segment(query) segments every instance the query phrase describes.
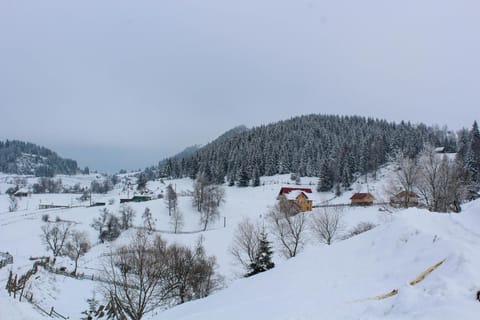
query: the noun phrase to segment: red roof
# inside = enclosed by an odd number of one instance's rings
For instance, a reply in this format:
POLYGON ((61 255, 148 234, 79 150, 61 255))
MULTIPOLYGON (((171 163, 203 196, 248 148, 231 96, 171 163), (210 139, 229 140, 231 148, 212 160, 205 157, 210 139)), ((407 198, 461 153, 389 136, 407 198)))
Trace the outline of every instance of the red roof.
POLYGON ((294 188, 288 187, 282 187, 279 193, 279 195, 287 194, 291 192, 291 191, 295 191, 298 190, 307 193, 312 193, 312 190, 309 188, 298 188, 292 187, 294 188))
POLYGON ((349 199, 354 200, 363 200, 367 198, 368 197, 374 198, 372 194, 368 193, 356 193, 349 199))

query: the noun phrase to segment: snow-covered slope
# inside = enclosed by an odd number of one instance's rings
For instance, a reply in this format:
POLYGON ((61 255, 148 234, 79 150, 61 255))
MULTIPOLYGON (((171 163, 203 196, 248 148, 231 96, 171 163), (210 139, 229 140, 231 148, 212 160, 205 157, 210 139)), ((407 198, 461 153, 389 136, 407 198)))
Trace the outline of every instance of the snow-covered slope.
MULTIPOLYGON (((480 309, 480 304, 473 298, 480 287, 480 254, 477 249, 480 243, 480 233, 475 229, 480 223, 480 202, 468 203, 461 214, 433 214, 423 210, 413 209, 388 212, 380 211, 378 207, 360 208, 348 208, 342 213, 347 229, 362 221, 372 222, 380 226, 370 231, 345 241, 339 241, 328 247, 320 244, 312 238, 308 240, 306 250, 293 259, 284 260, 275 248, 276 268, 248 279, 237 278, 241 269, 235 264, 229 250, 237 223, 245 217, 262 219, 274 203, 280 187, 293 183, 288 174, 262 178, 262 186, 254 188, 226 187, 226 201, 220 208, 221 218, 210 226, 206 232, 200 232, 198 213, 192 206, 188 191, 192 191, 192 181, 188 179, 149 182, 147 187, 159 195, 170 182, 174 185, 179 195, 179 206, 185 218, 184 234, 172 234, 166 204, 161 200, 130 204, 137 213, 134 224, 142 226, 141 214, 147 206, 151 209, 159 234, 168 241, 192 245, 202 236, 207 253, 217 257, 220 273, 227 277, 228 288, 205 299, 187 303, 164 312, 157 310, 144 319, 373 319, 378 318, 401 319, 476 319, 480 309), (445 258, 444 263, 414 287, 408 284, 416 275, 445 258), (390 292, 398 288, 398 295, 380 301, 366 299, 390 292)), ((102 267, 104 253, 130 239, 135 230, 126 231, 114 242, 101 244, 96 233, 90 226, 93 219, 99 216, 99 208, 81 207, 46 211, 37 209, 39 203, 71 203, 79 195, 63 194, 44 194, 21 198, 18 212, 8 213, 8 196, 0 194, 0 251, 13 253, 15 263, 0 270, 0 319, 41 319, 41 315, 26 302, 14 302, 3 288, 9 270, 22 274, 32 266, 31 256, 49 255, 40 239, 43 214, 48 213, 51 219, 57 217, 76 222, 74 229, 87 231, 94 246, 79 262, 79 273, 98 274, 102 267)), ((77 280, 41 271, 30 281, 28 290, 35 293, 34 300, 48 311, 52 305, 61 313, 76 320, 87 307, 86 299, 99 289, 98 283, 87 280, 77 280)), ((386 167, 379 172, 380 181, 360 178, 350 191, 337 198, 331 193, 316 194, 317 202, 347 203, 352 192, 370 191, 379 199, 385 198, 384 189, 388 182, 390 168, 386 167)), ((118 214, 119 199, 128 196, 118 187, 106 195, 93 195, 96 201, 114 200, 113 204, 107 204, 108 211, 118 214)), ((89 186, 89 177, 62 177, 62 180, 89 186)), ((56 266, 72 269, 73 263, 67 258, 58 258, 56 266)), ((301 186, 315 188, 316 178, 302 178, 301 186)), ((10 184, 3 180, 2 190, 10 184)))
POLYGON ((466 207, 465 212, 459 215, 433 214, 424 210, 412 209, 396 213, 392 221, 353 238, 327 246, 312 247, 297 257, 265 273, 246 279, 239 280, 229 288, 205 299, 185 304, 165 312, 157 319, 362 319, 479 319, 480 303, 474 299, 480 287, 480 236, 475 227, 480 225, 480 200, 466 207), (415 286, 408 284, 425 270, 443 260, 446 261, 415 286), (399 294, 380 300, 373 298, 390 292, 396 288, 399 294))

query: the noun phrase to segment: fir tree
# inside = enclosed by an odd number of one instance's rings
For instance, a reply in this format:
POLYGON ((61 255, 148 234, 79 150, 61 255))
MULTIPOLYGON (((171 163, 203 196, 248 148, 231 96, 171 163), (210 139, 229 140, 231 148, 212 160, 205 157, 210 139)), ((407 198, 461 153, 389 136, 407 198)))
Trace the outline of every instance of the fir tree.
POLYGON ((82 317, 81 320, 90 320, 103 318, 104 314, 104 306, 99 304, 99 301, 95 298, 95 294, 94 291, 92 297, 86 300, 89 306, 88 310, 83 311, 81 314, 85 315, 87 317, 82 317))
POLYGON ((250 179, 248 174, 245 168, 242 168, 238 176, 238 184, 236 184, 240 187, 247 187, 249 184, 250 179))
POLYGON ((258 251, 255 257, 255 261, 249 265, 251 270, 246 276, 251 276, 271 269, 275 266, 272 260, 273 251, 272 251, 270 243, 267 238, 267 233, 263 230, 261 234, 260 233, 259 246, 258 251))
POLYGON ((333 182, 334 184, 333 177, 333 173, 327 161, 324 161, 320 169, 320 176, 318 181, 317 190, 319 192, 323 192, 331 190, 333 187, 333 182))
POLYGON ((480 185, 480 133, 477 122, 475 120, 470 131, 469 142, 469 147, 467 153, 467 167, 470 171, 473 182, 480 185))
POLYGON ((228 185, 229 187, 230 185, 230 187, 235 185, 235 179, 233 175, 231 175, 228 180, 229 180, 228 185))
POLYGON ((147 181, 148 183, 147 177, 144 173, 140 173, 138 177, 137 178, 137 190, 144 190, 146 187, 147 181))

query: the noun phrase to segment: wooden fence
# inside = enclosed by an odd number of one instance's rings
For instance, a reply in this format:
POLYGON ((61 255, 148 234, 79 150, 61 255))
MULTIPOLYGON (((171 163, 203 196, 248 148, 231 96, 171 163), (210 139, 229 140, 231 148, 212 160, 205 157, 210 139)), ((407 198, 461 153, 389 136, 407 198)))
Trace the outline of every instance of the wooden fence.
POLYGON ((377 202, 370 205, 363 205, 365 206, 359 205, 353 205, 350 203, 331 204, 324 204, 314 205, 313 208, 326 208, 333 207, 331 208, 340 207, 363 207, 380 206, 384 206, 390 204, 387 202, 377 202))
POLYGON ((51 318, 56 318, 65 319, 63 320, 69 319, 69 317, 62 314, 55 310, 53 306, 51 307, 49 312, 45 310, 46 309, 36 303, 31 299, 25 295, 24 296, 28 302, 30 302, 37 311, 42 314, 51 318))
MULTIPOLYGON (((23 297, 27 302, 31 303, 35 310, 37 310, 39 313, 52 318, 69 319, 69 317, 62 314, 55 310, 53 306, 51 307, 49 312, 43 307, 39 304, 34 301, 32 292, 24 292, 25 285, 28 280, 31 276, 37 272, 39 266, 46 266, 46 264, 36 260, 33 266, 24 276, 20 277, 20 281, 22 281, 22 277, 26 279, 24 284, 19 295, 19 301, 21 302, 23 297)), ((10 290, 10 281, 6 288, 10 296, 12 292, 10 290)), ((14 300, 16 297, 16 288, 13 294, 14 300)), ((17 278, 15 275, 15 283, 17 278)))

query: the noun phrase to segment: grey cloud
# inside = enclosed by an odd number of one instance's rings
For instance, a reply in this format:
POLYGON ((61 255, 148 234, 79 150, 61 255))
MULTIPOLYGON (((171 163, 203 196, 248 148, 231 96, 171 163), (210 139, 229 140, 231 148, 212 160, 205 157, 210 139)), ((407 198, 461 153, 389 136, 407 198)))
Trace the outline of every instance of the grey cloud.
POLYGON ((0 1, 0 98, 1 119, 0 138, 19 138, 59 148, 73 154, 84 149, 85 162, 93 166, 106 157, 92 150, 115 150, 116 155, 138 152, 142 160, 129 159, 133 169, 144 163, 154 163, 162 157, 196 143, 205 143, 237 124, 256 125, 308 113, 358 114, 391 120, 447 124, 453 129, 471 125, 479 99, 480 44, 476 39, 480 24, 480 4, 475 1, 408 1, 389 2, 378 0, 352 1, 289 1, 285 0, 243 1, 206 0, 76 1, 45 0, 14 1, 0 1))

